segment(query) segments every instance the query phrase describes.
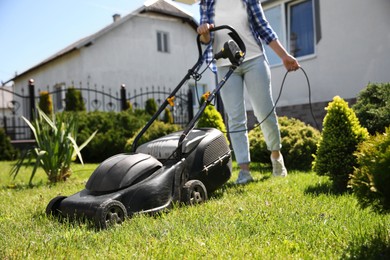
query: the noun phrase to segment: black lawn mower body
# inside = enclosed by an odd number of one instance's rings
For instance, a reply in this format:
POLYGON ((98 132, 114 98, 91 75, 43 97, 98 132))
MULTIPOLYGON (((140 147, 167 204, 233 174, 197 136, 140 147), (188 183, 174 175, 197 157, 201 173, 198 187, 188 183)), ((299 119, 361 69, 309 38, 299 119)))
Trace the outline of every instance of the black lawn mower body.
POLYGON ((198 71, 202 64, 201 56, 202 52, 199 37, 197 39, 199 54, 199 60, 165 101, 156 113, 135 138, 131 153, 112 156, 101 163, 92 174, 88 180, 84 189, 77 193, 68 197, 64 196, 58 196, 52 199, 47 206, 46 211, 48 215, 90 220, 100 228, 106 228, 111 225, 121 223, 128 216, 140 213, 153 213, 168 209, 175 203, 196 204, 203 202, 208 199, 208 194, 216 190, 229 180, 231 176, 232 165, 231 152, 224 134, 215 128, 193 128, 206 107, 215 97, 227 79, 244 58, 245 46, 234 29, 228 26, 220 26, 212 30, 228 29, 233 40, 226 43, 218 58, 228 58, 232 63, 231 68, 200 108, 198 112, 184 130, 176 132, 136 147, 141 137, 162 112, 175 94, 194 72, 198 71))

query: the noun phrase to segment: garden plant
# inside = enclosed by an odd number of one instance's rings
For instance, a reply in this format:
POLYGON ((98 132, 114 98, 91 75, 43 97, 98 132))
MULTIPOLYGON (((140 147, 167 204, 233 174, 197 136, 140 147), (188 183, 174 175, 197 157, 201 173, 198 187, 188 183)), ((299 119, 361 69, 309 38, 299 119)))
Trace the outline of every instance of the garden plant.
POLYGON ((36 143, 36 147, 28 149, 11 170, 11 174, 15 179, 26 160, 28 165, 33 162, 35 164, 30 176, 29 184, 32 185, 32 181, 38 168, 41 167, 45 172, 48 178, 49 182, 53 183, 57 182, 64 181, 71 175, 71 164, 77 156, 81 163, 83 163, 82 157, 80 152, 92 139, 95 135, 96 131, 81 145, 77 145, 77 140, 78 126, 77 121, 72 113, 59 115, 57 119, 55 118, 51 119, 41 110, 37 108, 37 114, 35 119, 30 122, 26 117, 22 117, 28 125, 33 133, 36 143))

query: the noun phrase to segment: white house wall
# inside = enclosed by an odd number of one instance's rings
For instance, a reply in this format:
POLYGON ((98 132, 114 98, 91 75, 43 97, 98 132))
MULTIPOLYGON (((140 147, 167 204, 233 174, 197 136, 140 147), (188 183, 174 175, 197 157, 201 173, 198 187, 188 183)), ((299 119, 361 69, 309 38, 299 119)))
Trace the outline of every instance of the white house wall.
MULTIPOLYGON (((332 100, 334 96, 338 95, 345 99, 354 98, 370 82, 390 82, 390 32, 389 28, 390 22, 390 0, 376 0, 372 1, 362 0, 320 0, 320 9, 322 37, 317 46, 315 56, 311 58, 298 60, 307 73, 311 84, 312 102, 320 102, 332 100)), ((278 106, 288 106, 308 103, 308 89, 306 81, 302 72, 298 71, 288 74, 278 106)), ((276 99, 286 70, 281 66, 274 66, 272 70, 272 81, 274 98, 276 99)))
MULTIPOLYGON (((40 66, 17 78, 15 82, 15 89, 19 90, 26 87, 30 78, 35 80, 36 91, 46 89, 48 85, 51 91, 55 85, 63 83, 67 87, 73 84, 78 88, 82 81, 82 88, 88 82, 92 88, 96 84, 99 88, 103 86, 118 91, 121 85, 125 84, 128 92, 133 93, 133 90, 146 87, 164 87, 174 89, 198 59, 198 51, 196 43, 196 32, 191 26, 177 19, 156 15, 151 20, 150 15, 137 15, 97 38, 90 44, 51 61, 44 66, 40 66), (167 32, 169 36, 169 53, 157 52, 157 31, 167 32)), ((210 86, 213 81, 209 76, 204 77, 201 82, 210 86)))

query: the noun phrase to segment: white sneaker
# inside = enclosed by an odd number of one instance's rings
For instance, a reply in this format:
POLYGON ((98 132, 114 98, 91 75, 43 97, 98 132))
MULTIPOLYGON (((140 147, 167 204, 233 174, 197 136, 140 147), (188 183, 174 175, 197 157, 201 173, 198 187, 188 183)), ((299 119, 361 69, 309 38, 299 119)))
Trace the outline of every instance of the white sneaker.
POLYGON ((253 179, 249 171, 243 170, 242 169, 239 173, 238 177, 235 183, 238 184, 245 184, 249 182, 253 181, 253 179))
POLYGON ((273 170, 273 176, 278 177, 286 177, 287 175, 287 170, 284 164, 284 162, 282 154, 281 153, 278 159, 273 159, 271 155, 271 159, 273 170))

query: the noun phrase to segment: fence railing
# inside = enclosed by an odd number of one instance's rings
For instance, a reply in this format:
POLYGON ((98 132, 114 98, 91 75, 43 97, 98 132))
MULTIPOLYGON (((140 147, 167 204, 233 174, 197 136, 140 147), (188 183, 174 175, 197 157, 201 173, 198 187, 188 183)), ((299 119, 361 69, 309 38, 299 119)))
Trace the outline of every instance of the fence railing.
MULTIPOLYGON (((53 103, 53 113, 62 112, 65 108, 65 96, 69 87, 65 87, 61 85, 54 86, 52 90, 48 87, 45 89, 36 89, 33 80, 29 80, 27 91, 23 88, 18 92, 4 88, 0 88, 0 96, 1 98, 0 105, 3 109, 2 119, 0 123, 12 140, 31 139, 31 133, 26 123, 21 118, 22 115, 28 119, 33 118, 40 97, 39 93, 45 91, 52 97, 53 103), (5 93, 11 96, 11 100, 5 100, 5 93)), ((80 84, 78 87, 70 86, 81 91, 85 107, 87 111, 113 111, 118 112, 124 110, 127 106, 128 101, 132 105, 133 109, 144 109, 147 100, 153 98, 159 107, 163 103, 166 97, 171 93, 171 89, 163 87, 150 87, 140 88, 132 91, 127 91, 126 86, 122 85, 118 88, 114 90, 102 86, 98 89, 97 85, 84 87, 80 84)), ((175 105, 170 107, 175 124, 186 125, 192 117, 193 113, 191 88, 184 87, 175 94, 175 105)))

